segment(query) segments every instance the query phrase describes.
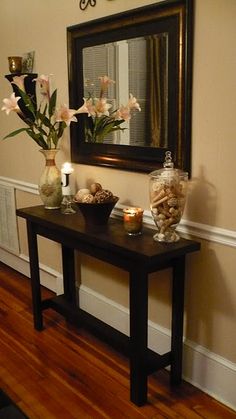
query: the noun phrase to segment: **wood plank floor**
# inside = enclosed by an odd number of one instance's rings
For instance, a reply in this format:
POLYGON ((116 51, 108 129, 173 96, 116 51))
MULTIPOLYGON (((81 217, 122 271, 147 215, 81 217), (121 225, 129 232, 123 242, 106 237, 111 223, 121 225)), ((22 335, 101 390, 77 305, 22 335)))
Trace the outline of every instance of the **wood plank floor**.
MULTIPOLYGON (((135 419, 142 418, 187 418, 191 419, 204 418, 215 419, 236 418, 236 413, 216 401, 189 384, 183 383, 178 389, 171 389, 169 385, 168 371, 160 371, 150 377, 149 382, 148 404, 140 408, 129 402, 129 370, 128 361, 106 345, 96 339, 83 330, 78 330, 66 323, 60 315, 50 310, 44 313, 45 329, 41 332, 34 331, 32 323, 30 280, 5 265, 0 263, 0 386, 25 413, 32 419, 38 418, 42 419, 61 418, 91 419, 110 418, 115 419, 130 418, 135 419)), ((43 296, 49 296, 50 292, 43 288, 43 296)))

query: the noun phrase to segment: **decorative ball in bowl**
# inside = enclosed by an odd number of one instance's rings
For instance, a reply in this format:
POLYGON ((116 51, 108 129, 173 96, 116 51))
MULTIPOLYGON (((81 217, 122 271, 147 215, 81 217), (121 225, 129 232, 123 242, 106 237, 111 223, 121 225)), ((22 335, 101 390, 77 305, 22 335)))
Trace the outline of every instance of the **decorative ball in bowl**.
POLYGON ((99 226, 106 225, 109 219, 110 215, 112 211, 119 199, 118 197, 113 195, 113 193, 108 190, 104 190, 99 183, 90 185, 90 189, 80 189, 75 196, 74 201, 83 215, 86 225, 91 226, 99 226))

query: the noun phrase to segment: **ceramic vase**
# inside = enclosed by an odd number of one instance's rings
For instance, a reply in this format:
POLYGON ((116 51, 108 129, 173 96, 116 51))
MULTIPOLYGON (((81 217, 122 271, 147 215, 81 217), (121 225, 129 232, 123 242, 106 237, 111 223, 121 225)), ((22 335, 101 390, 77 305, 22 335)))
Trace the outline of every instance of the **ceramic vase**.
POLYGON ((40 152, 44 155, 45 159, 45 166, 39 181, 39 193, 42 201, 46 209, 56 209, 60 208, 61 203, 62 199, 61 173, 57 167, 55 161, 55 157, 59 149, 48 149, 50 150, 41 149, 40 152))

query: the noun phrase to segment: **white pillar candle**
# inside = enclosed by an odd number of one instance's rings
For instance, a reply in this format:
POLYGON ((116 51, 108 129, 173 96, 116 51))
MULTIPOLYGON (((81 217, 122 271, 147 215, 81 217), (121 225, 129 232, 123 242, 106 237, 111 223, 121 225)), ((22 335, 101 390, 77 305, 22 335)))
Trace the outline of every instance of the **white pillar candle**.
POLYGON ((69 177, 72 172, 73 174, 74 169, 72 167, 71 163, 67 162, 65 162, 62 167, 61 171, 62 185, 62 194, 65 195, 71 195, 71 191, 69 183, 69 177))

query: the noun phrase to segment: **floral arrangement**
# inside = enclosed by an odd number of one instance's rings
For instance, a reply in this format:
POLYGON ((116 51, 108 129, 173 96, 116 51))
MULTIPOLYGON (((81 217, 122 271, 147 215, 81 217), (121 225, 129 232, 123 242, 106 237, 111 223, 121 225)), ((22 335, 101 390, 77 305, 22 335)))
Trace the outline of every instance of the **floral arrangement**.
POLYGON ((27 127, 21 128, 5 136, 4 139, 14 136, 22 132, 26 132, 41 148, 46 149, 58 148, 58 143, 64 132, 65 128, 69 126, 72 121, 77 123, 77 119, 75 115, 77 111, 69 108, 65 105, 61 105, 59 109, 56 108, 57 96, 57 89, 54 90, 51 95, 50 89, 49 76, 42 75, 38 78, 31 80, 36 82, 40 88, 41 98, 39 106, 37 108, 37 100, 33 95, 27 94, 25 89, 24 80, 27 75, 23 75, 19 76, 14 76, 12 82, 17 88, 18 97, 13 92, 10 97, 3 99, 4 106, 1 108, 8 116, 12 111, 17 113, 24 121, 29 126, 27 127), (20 109, 18 102, 21 98, 23 106, 20 109))
POLYGON ((56 108, 57 96, 57 88, 51 94, 50 89, 49 76, 43 75, 31 81, 36 82, 40 88, 41 100, 38 107, 36 97, 26 92, 24 80, 28 75, 14 76, 12 82, 17 88, 17 97, 14 91, 10 97, 3 99, 4 106, 1 108, 8 116, 12 111, 17 113, 28 126, 12 132, 4 137, 4 139, 12 137, 22 132, 26 132, 41 148, 46 149, 58 148, 58 143, 63 134, 66 127, 70 126, 70 122, 77 122, 76 114, 84 113, 88 114, 85 120, 85 131, 86 141, 91 142, 97 142, 101 143, 108 134, 117 130, 125 130, 120 125, 124 122, 130 120, 132 111, 141 109, 135 97, 130 93, 128 102, 126 106, 121 105, 118 109, 111 111, 112 105, 108 103, 106 96, 108 85, 116 83, 107 76, 99 77, 100 83, 100 94, 99 98, 94 97, 90 94, 88 98, 84 98, 84 103, 78 110, 70 109, 65 104, 61 105, 59 109, 56 108), (18 101, 21 100, 23 106, 19 106, 18 101))
POLYGON ((90 93, 88 98, 84 98, 84 104, 76 113, 87 113, 89 117, 85 119, 85 137, 87 142, 97 142, 102 143, 105 137, 111 132, 125 129, 120 126, 122 123, 131 119, 131 114, 133 110, 142 111, 135 97, 130 93, 127 105, 121 105, 117 110, 111 110, 112 106, 106 97, 107 90, 109 85, 115 83, 115 82, 105 75, 106 76, 99 77, 100 83, 100 94, 99 98, 93 97, 90 93))

